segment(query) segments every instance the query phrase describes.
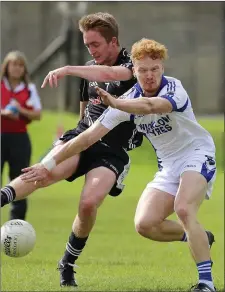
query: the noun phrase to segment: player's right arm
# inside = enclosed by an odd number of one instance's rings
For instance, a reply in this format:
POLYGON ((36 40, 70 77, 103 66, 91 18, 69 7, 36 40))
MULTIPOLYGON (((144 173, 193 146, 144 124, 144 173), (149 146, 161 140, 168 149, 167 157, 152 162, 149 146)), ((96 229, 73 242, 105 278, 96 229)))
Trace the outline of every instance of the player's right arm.
MULTIPOLYGON (((111 130, 106 127, 102 125, 98 120, 94 124, 85 131, 80 134, 76 137, 70 140, 62 146, 59 152, 55 154, 54 155, 51 159, 54 159, 56 165, 57 165, 67 159, 74 155, 79 153, 85 150, 95 143, 108 133, 111 130)), ((43 161, 44 166, 47 162, 43 160, 43 161)))
POLYGON ((131 70, 125 66, 115 66, 95 65, 91 65, 87 66, 65 66, 54 70, 49 72, 47 76, 45 78, 41 87, 43 88, 49 83, 50 87, 57 87, 58 85, 58 80, 68 75, 70 76, 74 76, 89 80, 90 81, 102 82, 117 81, 123 81, 130 80, 133 76, 133 74, 131 70))
POLYGON ((97 120, 91 127, 74 138, 65 143, 53 156, 48 155, 39 163, 27 168, 21 170, 24 174, 19 177, 26 182, 32 182, 41 181, 48 177, 49 173, 56 165, 70 157, 83 151, 96 142, 100 139, 110 131, 97 120))
MULTIPOLYGON (((58 153, 54 154, 52 158, 57 166, 60 163, 74 155, 79 153, 85 150, 98 141, 103 137, 111 130, 122 122, 127 121, 130 117, 130 115, 126 113, 116 109, 108 108, 93 125, 83 132, 63 145, 60 149, 58 153)), ((45 166, 45 161, 44 164, 45 166)))
POLYGON ((30 182, 40 181, 46 178, 51 170, 57 165, 74 155, 79 153, 85 150, 98 141, 104 136, 112 129, 122 122, 127 120, 130 118, 129 114, 123 112, 116 109, 108 108, 98 120, 89 128, 85 131, 80 134, 76 137, 67 142, 55 153, 52 156, 48 155, 38 164, 24 169, 21 171, 26 172, 20 178, 25 181, 30 182))

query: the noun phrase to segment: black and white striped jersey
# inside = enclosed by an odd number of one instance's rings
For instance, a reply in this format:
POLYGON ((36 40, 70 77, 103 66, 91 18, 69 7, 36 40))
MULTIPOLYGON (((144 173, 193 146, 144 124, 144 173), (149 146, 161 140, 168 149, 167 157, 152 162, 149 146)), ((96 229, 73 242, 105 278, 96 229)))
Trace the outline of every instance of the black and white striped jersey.
MULTIPOLYGON (((83 119, 79 123, 77 131, 82 132, 92 125, 96 120, 100 117, 107 107, 101 101, 96 93, 95 86, 102 88, 111 94, 111 95, 120 96, 122 95, 128 90, 136 83, 136 79, 134 78, 127 81, 122 81, 102 82, 90 81, 83 79, 81 80, 80 89, 80 101, 88 101, 85 111, 83 119)), ((135 125, 131 122, 124 122, 115 128, 105 136, 102 140, 109 145, 117 148, 122 147, 127 150, 131 150, 141 145, 143 140, 142 134, 137 132, 135 125)), ((115 66, 124 66, 131 70, 133 66, 129 55, 126 49, 122 48, 114 65, 115 66)), ((92 60, 86 63, 86 65, 94 65, 96 61, 92 60)))

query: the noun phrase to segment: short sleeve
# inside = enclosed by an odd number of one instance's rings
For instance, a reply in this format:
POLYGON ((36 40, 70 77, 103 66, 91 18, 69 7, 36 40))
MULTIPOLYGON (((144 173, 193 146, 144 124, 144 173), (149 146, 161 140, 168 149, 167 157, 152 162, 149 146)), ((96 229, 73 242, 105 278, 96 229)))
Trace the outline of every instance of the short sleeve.
POLYGON ((189 98, 187 93, 180 82, 172 81, 170 81, 162 90, 159 95, 160 97, 165 98, 172 104, 173 111, 182 112, 187 108, 189 102, 189 98))
POLYGON ((31 83, 32 84, 29 84, 28 88, 30 92, 30 97, 28 101, 28 105, 32 106, 34 110, 41 110, 42 108, 42 107, 39 95, 37 90, 35 84, 31 83))
POLYGON ((98 119, 99 122, 106 128, 111 130, 121 123, 130 120, 130 114, 110 107, 108 107, 104 112, 98 119))
POLYGON ((82 80, 81 78, 79 91, 80 95, 80 100, 81 102, 88 101, 89 101, 88 90, 88 84, 87 80, 83 79, 82 80))

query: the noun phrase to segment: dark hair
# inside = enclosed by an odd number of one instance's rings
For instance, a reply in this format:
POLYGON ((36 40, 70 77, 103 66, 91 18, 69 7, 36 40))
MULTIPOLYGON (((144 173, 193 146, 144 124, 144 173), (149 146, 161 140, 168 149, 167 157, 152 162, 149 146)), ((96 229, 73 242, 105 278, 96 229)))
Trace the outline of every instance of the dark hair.
POLYGON ((119 45, 118 36, 118 26, 117 22, 113 16, 111 14, 102 12, 97 12, 99 13, 90 14, 82 17, 79 21, 79 28, 82 33, 90 30, 94 30, 99 32, 106 40, 108 42, 112 41, 113 36, 117 38, 118 45, 119 45))

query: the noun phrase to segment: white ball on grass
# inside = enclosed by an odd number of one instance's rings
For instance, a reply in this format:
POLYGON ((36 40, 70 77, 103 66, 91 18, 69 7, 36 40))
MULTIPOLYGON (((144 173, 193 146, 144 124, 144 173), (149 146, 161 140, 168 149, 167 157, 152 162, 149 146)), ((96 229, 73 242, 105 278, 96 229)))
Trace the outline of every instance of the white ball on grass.
POLYGON ((3 253, 10 257, 22 257, 26 255, 32 251, 34 247, 36 240, 36 233, 32 225, 26 221, 17 219, 13 220, 11 220, 6 222, 1 228, 1 248, 3 253))

